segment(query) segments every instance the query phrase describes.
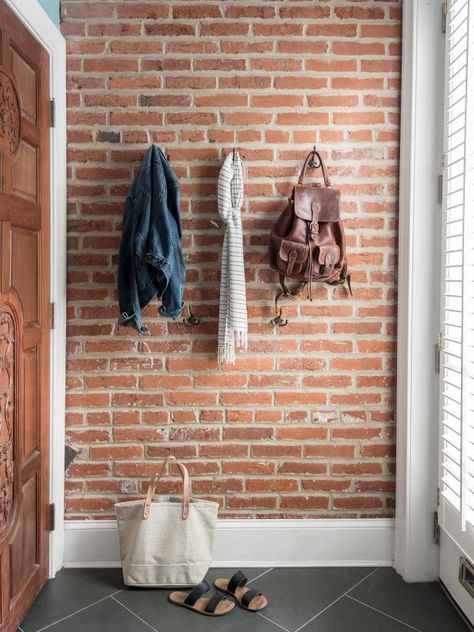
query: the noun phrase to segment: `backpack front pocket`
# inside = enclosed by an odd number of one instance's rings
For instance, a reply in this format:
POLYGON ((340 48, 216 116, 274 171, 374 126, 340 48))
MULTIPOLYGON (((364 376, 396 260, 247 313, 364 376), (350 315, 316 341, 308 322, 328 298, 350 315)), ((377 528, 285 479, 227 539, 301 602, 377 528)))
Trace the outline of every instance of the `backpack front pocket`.
POLYGON ((299 276, 306 270, 309 254, 309 246, 286 240, 282 240, 280 246, 277 259, 278 268, 288 277, 295 276, 299 276))

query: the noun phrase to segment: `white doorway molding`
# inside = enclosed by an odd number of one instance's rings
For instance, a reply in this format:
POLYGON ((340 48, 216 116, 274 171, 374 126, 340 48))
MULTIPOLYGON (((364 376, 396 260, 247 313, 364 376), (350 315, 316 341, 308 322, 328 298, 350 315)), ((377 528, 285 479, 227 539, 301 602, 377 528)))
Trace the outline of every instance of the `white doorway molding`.
POLYGON ((51 128, 50 146, 51 150, 51 301, 54 305, 54 328, 51 332, 51 353, 50 400, 51 404, 50 439, 50 502, 55 504, 55 530, 50 533, 50 574, 51 578, 63 566, 64 552, 64 454, 65 406, 66 292, 66 56, 65 41, 56 26, 36 0, 6 0, 6 3, 49 54, 50 62, 50 97, 55 101, 55 127, 51 128))
POLYGON ((438 475, 438 397, 439 382, 435 366, 435 345, 439 335, 440 212, 440 203, 438 199, 438 177, 441 165, 443 114, 444 38, 442 31, 442 0, 403 0, 401 135, 400 161, 398 345, 397 390, 397 480, 395 548, 395 567, 405 581, 428 581, 438 578, 438 548, 432 540, 438 475))

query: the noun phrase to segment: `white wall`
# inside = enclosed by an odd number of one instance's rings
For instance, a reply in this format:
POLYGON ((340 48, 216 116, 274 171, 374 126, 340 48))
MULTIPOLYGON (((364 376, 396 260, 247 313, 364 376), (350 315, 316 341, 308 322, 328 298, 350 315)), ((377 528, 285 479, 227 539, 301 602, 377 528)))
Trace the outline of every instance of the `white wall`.
POLYGON ((39 3, 43 8, 54 23, 59 27, 59 0, 38 0, 39 3))

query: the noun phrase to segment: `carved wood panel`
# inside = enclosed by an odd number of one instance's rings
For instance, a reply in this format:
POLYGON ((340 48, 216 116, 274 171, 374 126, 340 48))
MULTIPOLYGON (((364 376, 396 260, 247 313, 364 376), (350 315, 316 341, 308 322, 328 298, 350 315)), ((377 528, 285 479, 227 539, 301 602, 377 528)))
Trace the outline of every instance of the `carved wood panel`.
POLYGON ((11 313, 4 308, 0 308, 0 534, 6 527, 10 517, 13 504, 14 484, 14 457, 13 453, 14 435, 14 404, 15 400, 14 393, 15 383, 14 379, 15 371, 14 361, 15 353, 15 324, 11 313))
POLYGON ((20 125, 21 119, 19 103, 17 92, 12 80, 5 72, 0 70, 0 141, 11 154, 15 153, 20 141, 20 125))

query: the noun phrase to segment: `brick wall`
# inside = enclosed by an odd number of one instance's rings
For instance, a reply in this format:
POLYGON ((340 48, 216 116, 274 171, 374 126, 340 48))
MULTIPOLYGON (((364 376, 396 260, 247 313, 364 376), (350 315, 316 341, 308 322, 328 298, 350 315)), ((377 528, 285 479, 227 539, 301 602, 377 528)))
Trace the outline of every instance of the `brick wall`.
MULTIPOLYGON (((396 270, 400 23, 401 1, 267 0, 138 2, 64 0, 62 29, 68 45, 69 197, 67 438, 81 452, 67 472, 67 517, 111 517, 115 499, 141 494, 145 479, 169 451, 186 460, 193 473, 193 494, 219 500, 223 517, 328 517, 389 516, 393 514, 396 270), (166 151, 181 183, 187 275, 186 297, 202 322, 192 329, 156 316, 156 303, 145 312, 152 336, 144 339, 114 328, 118 313, 115 276, 124 196, 147 146, 154 141, 166 151), (355 297, 351 300, 344 289, 318 288, 315 301, 297 300, 284 309, 290 323, 275 334, 270 323, 277 284, 267 264, 266 245, 271 225, 281 211, 305 156, 315 142, 327 158, 333 183, 341 189, 355 297), (216 227, 216 177, 223 157, 234 145, 240 150, 245 166, 245 201, 243 212, 250 335, 249 352, 224 372, 216 368, 217 308, 221 228, 216 227)), ((175 478, 161 489, 177 490, 175 478)))

